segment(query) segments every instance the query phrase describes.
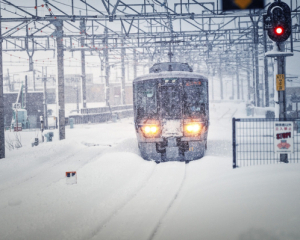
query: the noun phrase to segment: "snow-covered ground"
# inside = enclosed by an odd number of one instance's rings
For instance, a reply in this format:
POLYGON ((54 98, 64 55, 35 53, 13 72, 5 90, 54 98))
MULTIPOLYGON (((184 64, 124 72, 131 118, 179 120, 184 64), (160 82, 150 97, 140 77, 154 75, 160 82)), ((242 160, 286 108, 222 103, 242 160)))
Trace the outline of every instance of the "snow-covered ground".
MULTIPOLYGON (((232 169, 231 117, 245 117, 245 103, 233 103, 214 103, 210 104, 211 121, 209 135, 208 149, 204 158, 186 164, 178 162, 170 162, 159 164, 143 160, 139 153, 132 119, 123 119, 116 123, 108 123, 84 125, 76 125, 74 129, 66 128, 66 141, 57 141, 58 132, 54 129, 54 141, 31 148, 31 139, 40 134, 33 131, 19 133, 24 147, 7 152, 7 158, 0 160, 0 239, 7 240, 28 239, 32 240, 51 239, 104 239, 127 239, 131 240, 154 239, 255 240, 300 240, 299 223, 300 219, 300 164, 282 164, 255 166, 232 169), (65 171, 77 171, 77 184, 66 184, 65 171)), ((10 137, 14 139, 13 133, 7 132, 10 137)))

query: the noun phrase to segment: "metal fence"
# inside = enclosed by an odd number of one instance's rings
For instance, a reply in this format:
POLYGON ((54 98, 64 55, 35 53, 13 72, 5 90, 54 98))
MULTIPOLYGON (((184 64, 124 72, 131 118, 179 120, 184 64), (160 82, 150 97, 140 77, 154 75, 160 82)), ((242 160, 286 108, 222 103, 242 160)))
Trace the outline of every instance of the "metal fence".
POLYGON ((109 107, 95 108, 91 108, 81 109, 81 114, 78 114, 70 115, 69 118, 73 118, 75 124, 76 124, 99 123, 104 122, 111 120, 114 116, 119 119, 133 116, 133 105, 125 105, 121 106, 114 106, 109 109, 109 107))
POLYGON ((279 163, 284 159, 289 163, 298 162, 300 159, 300 119, 288 119, 284 120, 274 119, 256 119, 252 118, 246 119, 238 119, 232 118, 233 130, 233 168, 252 165, 270 164, 279 163), (275 152, 275 148, 276 134, 274 124, 277 122, 293 122, 293 126, 291 131, 293 131, 293 151, 287 155, 280 154, 275 152), (287 156, 287 159, 283 158, 287 156))

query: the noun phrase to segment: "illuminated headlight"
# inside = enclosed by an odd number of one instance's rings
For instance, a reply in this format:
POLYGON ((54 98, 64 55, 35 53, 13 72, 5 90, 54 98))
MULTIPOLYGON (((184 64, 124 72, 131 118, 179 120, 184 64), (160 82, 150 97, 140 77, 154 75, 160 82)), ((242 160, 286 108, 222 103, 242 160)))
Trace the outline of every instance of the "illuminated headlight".
POLYGON ((190 124, 186 124, 184 128, 184 132, 186 136, 193 136, 197 135, 201 132, 202 128, 202 124, 200 123, 188 123, 190 124))
POLYGON ((145 125, 147 126, 142 126, 142 131, 146 137, 156 137, 158 136, 160 132, 159 131, 159 127, 156 125, 145 125))

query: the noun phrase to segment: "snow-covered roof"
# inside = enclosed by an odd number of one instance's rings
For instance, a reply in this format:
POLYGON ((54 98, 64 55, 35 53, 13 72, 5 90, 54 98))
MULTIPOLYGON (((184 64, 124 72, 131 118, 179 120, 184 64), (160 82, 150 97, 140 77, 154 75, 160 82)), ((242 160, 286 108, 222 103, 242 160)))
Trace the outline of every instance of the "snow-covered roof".
POLYGON ((142 81, 151 79, 168 78, 192 78, 199 79, 208 80, 207 78, 202 75, 198 74, 200 73, 191 72, 173 71, 167 71, 163 72, 157 73, 152 73, 140 76, 134 79, 134 82, 142 81))

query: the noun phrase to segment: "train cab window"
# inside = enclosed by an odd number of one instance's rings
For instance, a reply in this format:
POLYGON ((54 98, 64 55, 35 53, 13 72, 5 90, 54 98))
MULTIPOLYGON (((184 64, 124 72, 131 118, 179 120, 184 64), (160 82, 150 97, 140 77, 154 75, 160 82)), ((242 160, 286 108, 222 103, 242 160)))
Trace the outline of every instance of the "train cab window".
POLYGON ((208 102, 207 95, 208 97, 207 90, 207 83, 203 81, 197 80, 187 80, 189 81, 184 81, 184 97, 183 95, 184 103, 184 114, 188 116, 192 116, 201 114, 205 114, 206 111, 208 106, 208 102))
POLYGON ((157 113, 157 108, 156 87, 156 82, 152 81, 147 81, 143 82, 139 82, 135 84, 135 93, 136 109, 138 117, 151 116, 157 113))
POLYGON ((162 117, 165 118, 172 119, 176 119, 181 118, 182 113, 181 100, 181 93, 180 89, 178 85, 165 85, 167 86, 162 86, 160 89, 160 99, 161 107, 160 105, 161 113, 162 117))

